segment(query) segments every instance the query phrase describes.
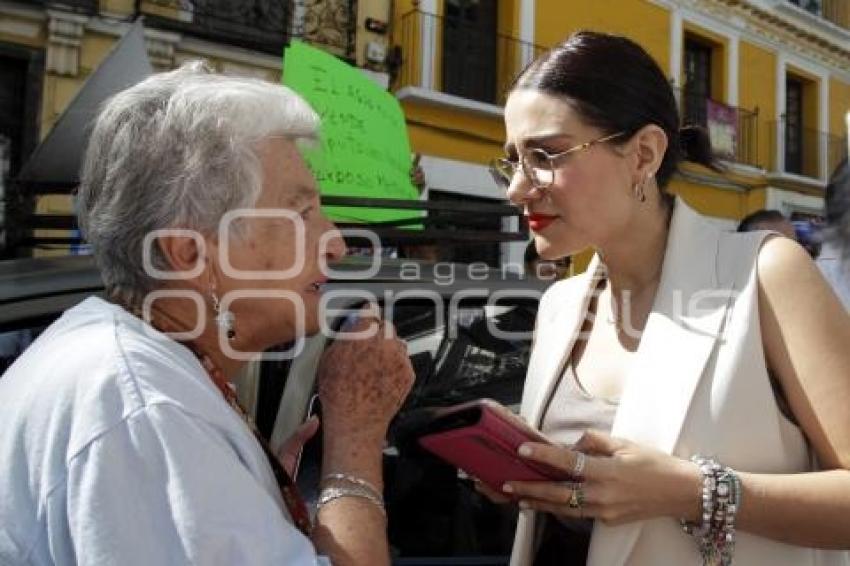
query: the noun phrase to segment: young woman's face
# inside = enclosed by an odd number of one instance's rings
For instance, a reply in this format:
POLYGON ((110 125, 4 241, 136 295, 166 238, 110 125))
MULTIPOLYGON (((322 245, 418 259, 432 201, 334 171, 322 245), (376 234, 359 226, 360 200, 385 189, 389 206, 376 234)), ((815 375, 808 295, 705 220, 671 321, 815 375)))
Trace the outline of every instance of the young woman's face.
MULTIPOLYGON (((532 184, 522 172, 515 175, 508 190, 508 197, 515 204, 524 208, 540 254, 545 259, 562 257, 582 250, 591 245, 602 248, 613 239, 629 236, 623 233, 635 206, 629 157, 629 141, 625 136, 608 142, 596 143, 585 149, 573 153, 557 162, 550 187, 532 191, 532 184)), ((505 114, 507 141, 505 146, 507 157, 512 160, 525 155, 532 149, 541 149, 550 154, 556 154, 616 132, 605 132, 585 124, 571 105, 563 99, 534 90, 515 90, 506 101, 505 114)))

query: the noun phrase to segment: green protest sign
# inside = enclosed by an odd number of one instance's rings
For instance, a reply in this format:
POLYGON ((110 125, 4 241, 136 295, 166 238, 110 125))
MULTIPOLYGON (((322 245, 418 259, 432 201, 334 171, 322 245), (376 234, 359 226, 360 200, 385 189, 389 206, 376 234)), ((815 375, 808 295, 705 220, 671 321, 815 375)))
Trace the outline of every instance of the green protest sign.
MULTIPOLYGON (((305 152, 305 156, 316 178, 323 195, 416 200, 419 193, 410 180, 410 149, 404 115, 398 102, 391 94, 382 89, 358 69, 319 49, 294 41, 284 52, 283 83, 306 99, 321 117, 321 141, 319 147, 305 152)), ((348 221, 376 222, 418 217, 422 214, 405 210, 335 207, 324 207, 333 220, 348 221)))

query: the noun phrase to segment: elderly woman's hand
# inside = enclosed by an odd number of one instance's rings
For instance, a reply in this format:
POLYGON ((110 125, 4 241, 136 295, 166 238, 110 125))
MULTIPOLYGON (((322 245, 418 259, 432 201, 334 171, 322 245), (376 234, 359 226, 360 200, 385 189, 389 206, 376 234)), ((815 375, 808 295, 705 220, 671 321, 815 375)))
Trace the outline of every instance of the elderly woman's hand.
POLYGON ((389 423, 401 406, 414 381, 414 373, 407 353, 406 344, 397 338, 391 323, 381 320, 374 314, 360 317, 323 355, 318 370, 319 395, 322 402, 325 434, 346 437, 355 436, 383 440, 389 423), (358 333, 364 337, 350 338, 358 333))
POLYGON ((559 482, 508 482, 504 490, 519 499, 521 507, 572 517, 592 517, 613 525, 662 516, 697 520, 700 510, 701 479, 698 467, 693 463, 629 441, 615 438, 600 432, 588 431, 572 448, 534 443, 527 443, 520 448, 520 455, 526 459, 546 464, 566 472, 574 472, 578 459, 585 458, 582 484, 559 482))

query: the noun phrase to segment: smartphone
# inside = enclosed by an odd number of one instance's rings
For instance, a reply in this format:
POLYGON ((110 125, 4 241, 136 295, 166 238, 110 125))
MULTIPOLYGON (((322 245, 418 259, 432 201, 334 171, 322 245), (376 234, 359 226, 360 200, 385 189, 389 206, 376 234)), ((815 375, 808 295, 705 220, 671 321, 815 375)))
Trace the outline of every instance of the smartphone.
POLYGON ((506 481, 565 481, 573 479, 567 472, 521 458, 517 453, 519 446, 526 442, 552 443, 546 437, 523 422, 508 409, 494 400, 482 399, 451 407, 435 410, 433 418, 422 428, 418 441, 423 448, 470 475, 477 478, 495 491, 500 491, 506 481))

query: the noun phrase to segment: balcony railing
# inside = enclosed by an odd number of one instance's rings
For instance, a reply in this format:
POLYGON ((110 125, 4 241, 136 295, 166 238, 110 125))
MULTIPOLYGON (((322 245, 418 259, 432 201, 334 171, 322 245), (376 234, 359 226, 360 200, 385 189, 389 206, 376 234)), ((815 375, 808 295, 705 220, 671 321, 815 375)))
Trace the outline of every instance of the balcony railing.
POLYGON ((786 0, 791 3, 842 28, 850 30, 850 4, 845 0, 786 0))
POLYGON ((787 128, 785 120, 770 122, 771 142, 771 170, 786 173, 804 176, 817 179, 828 177, 831 173, 847 155, 847 139, 841 136, 808 128, 787 128))
POLYGON ((718 157, 746 165, 759 167, 758 148, 758 111, 731 106, 714 100, 700 93, 691 92, 686 89, 673 89, 679 102, 680 116, 683 124, 700 125, 708 130, 714 151, 718 157))
POLYGON ((525 65, 545 51, 543 47, 502 34, 488 32, 453 19, 413 10, 402 17, 400 38, 401 62, 394 83, 397 88, 412 86, 445 93, 480 102, 503 105, 509 86, 525 65))
POLYGON ((97 13, 99 6, 99 0, 21 0, 21 3, 46 8, 55 8, 88 15, 97 13))
POLYGON ((212 41, 265 52, 280 56, 288 40, 290 25, 290 0, 137 0, 137 11, 145 16, 146 20, 157 28, 170 30, 212 41))

